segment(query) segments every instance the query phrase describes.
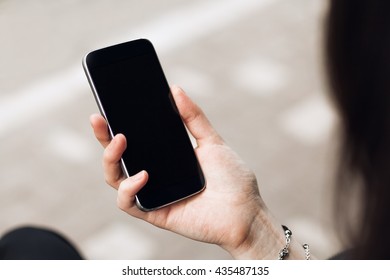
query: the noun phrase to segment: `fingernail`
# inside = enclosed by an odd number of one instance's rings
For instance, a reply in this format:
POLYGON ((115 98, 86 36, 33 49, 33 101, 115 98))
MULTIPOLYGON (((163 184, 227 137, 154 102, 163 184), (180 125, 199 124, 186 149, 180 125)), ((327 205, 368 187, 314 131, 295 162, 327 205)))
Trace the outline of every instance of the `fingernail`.
POLYGON ((118 134, 114 136, 112 140, 112 142, 114 146, 117 145, 118 141, 118 135, 120 134, 118 134))
POLYGON ((171 87, 172 91, 179 93, 184 94, 184 90, 180 87, 176 85, 174 85, 171 87))
POLYGON ((140 172, 136 174, 133 176, 132 177, 133 182, 135 182, 141 180, 144 176, 144 171, 140 171, 140 172))

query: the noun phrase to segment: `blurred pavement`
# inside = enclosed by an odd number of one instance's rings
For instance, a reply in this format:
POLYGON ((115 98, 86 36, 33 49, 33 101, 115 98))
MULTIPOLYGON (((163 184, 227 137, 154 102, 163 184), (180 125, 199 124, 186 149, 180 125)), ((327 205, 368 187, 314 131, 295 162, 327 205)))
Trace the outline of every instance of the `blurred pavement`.
POLYGON ((25 224, 41 225, 57 229, 72 239, 90 259, 223 259, 231 257, 217 246, 196 242, 157 228, 128 216, 116 208, 116 193, 104 183, 101 165, 102 149, 94 139, 88 120, 90 114, 98 111, 81 66, 82 57, 93 49, 141 37, 148 38, 154 43, 169 82, 180 85, 203 109, 222 136, 242 157, 257 175, 263 197, 276 217, 312 246, 312 254, 327 258, 338 250, 333 227, 331 211, 336 119, 327 99, 322 64, 322 31, 326 5, 326 0, 248 0, 188 1, 170 0, 158 1, 58 0, 14 1, 0 0, 0 198, 0 234, 13 227, 25 224))

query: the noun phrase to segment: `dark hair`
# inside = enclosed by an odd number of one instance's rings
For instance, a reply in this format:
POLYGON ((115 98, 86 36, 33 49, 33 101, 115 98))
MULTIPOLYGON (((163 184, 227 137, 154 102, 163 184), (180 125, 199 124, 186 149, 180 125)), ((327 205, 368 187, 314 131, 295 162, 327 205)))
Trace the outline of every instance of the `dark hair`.
POLYGON ((390 1, 382 0, 330 0, 330 6, 327 20, 325 56, 332 97, 340 116, 341 130, 340 165, 338 171, 338 181, 336 195, 336 208, 337 218, 344 226, 354 224, 353 233, 348 235, 354 249, 352 258, 363 259, 388 259, 390 252, 390 203, 390 1), (346 207, 351 207, 350 198, 354 197, 356 193, 360 193, 359 213, 356 217, 357 221, 350 222, 351 216, 347 215, 346 207))

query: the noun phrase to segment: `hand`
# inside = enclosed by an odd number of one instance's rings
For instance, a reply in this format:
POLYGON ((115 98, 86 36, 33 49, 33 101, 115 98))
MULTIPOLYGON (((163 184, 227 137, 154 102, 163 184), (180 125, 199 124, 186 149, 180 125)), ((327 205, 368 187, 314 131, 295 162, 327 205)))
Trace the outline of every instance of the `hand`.
POLYGON ((117 201, 118 207, 132 216, 142 219, 158 227, 172 231, 192 239, 219 245, 227 250, 235 257, 259 257, 263 258, 268 254, 267 250, 277 241, 280 249, 283 245, 283 238, 280 225, 276 223, 280 230, 275 230, 273 219, 269 214, 260 196, 255 175, 223 140, 213 128, 200 108, 190 100, 180 88, 172 87, 172 93, 181 116, 186 126, 197 142, 197 147, 195 151, 206 179, 206 187, 204 191, 192 197, 157 210, 149 212, 140 211, 135 204, 135 195, 146 183, 148 179, 147 170, 126 178, 121 169, 119 162, 122 154, 126 148, 126 139, 122 134, 118 134, 111 141, 109 136, 106 123, 103 117, 99 115, 92 115, 90 119, 96 137, 105 149, 103 159, 104 172, 107 183, 119 191, 117 201), (260 250, 251 254, 250 250, 256 248, 260 250), (273 238, 276 234, 278 238, 273 238))

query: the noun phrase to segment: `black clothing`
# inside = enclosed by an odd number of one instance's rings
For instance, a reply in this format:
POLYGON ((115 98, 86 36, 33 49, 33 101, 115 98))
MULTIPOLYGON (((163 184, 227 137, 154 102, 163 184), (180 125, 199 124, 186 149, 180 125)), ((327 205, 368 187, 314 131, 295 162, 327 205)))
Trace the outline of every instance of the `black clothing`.
POLYGON ((0 260, 79 260, 84 259, 69 241, 59 234, 50 230, 40 228, 28 227, 23 227, 11 231, 5 234, 0 240, 0 260))

